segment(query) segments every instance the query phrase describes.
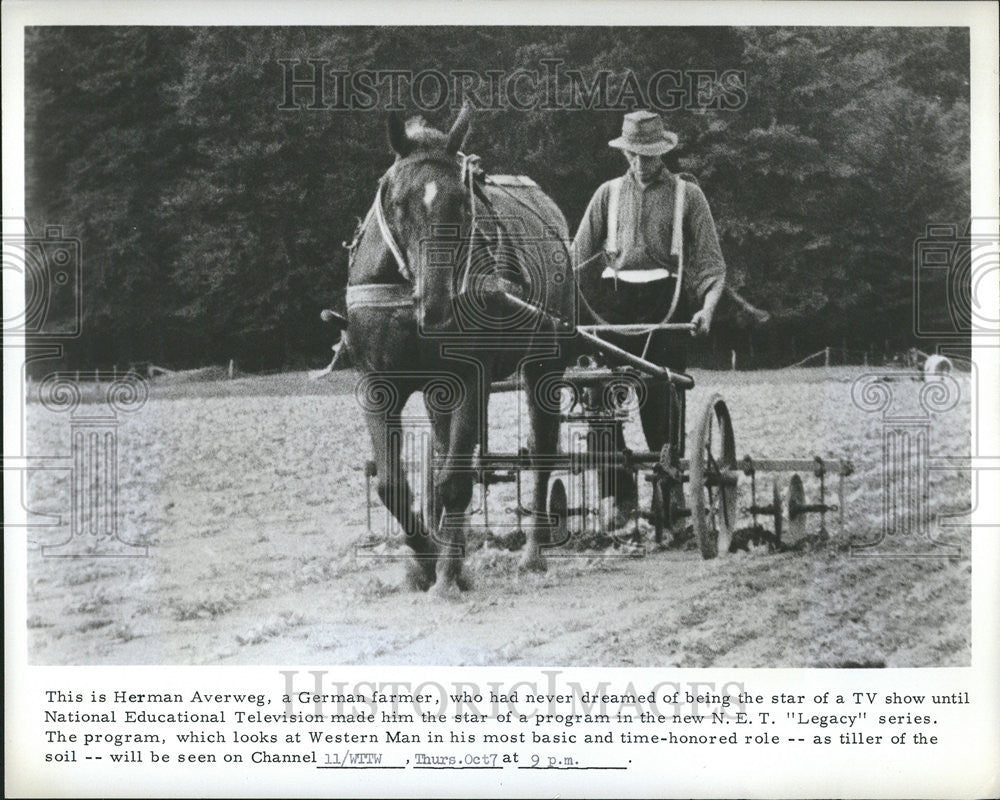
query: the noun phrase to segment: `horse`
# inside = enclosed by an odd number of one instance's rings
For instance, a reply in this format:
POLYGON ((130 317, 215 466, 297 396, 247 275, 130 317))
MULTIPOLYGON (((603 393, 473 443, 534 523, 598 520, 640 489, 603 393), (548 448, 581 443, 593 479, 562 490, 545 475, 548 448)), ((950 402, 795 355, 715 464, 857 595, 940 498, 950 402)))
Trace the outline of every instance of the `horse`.
POLYGON ((568 249, 569 229, 561 210, 539 188, 525 197, 484 181, 473 160, 460 152, 471 125, 471 110, 464 106, 447 134, 430 126, 422 119, 388 115, 388 140, 396 160, 379 181, 376 198, 351 247, 347 292, 347 322, 351 355, 361 374, 357 395, 363 407, 374 453, 378 496, 403 529, 410 550, 406 573, 413 588, 448 596, 470 588, 462 570, 468 509, 473 494, 475 449, 484 448, 490 383, 517 373, 527 390, 534 491, 520 569, 545 570, 542 549, 549 531, 544 517, 550 471, 543 457, 557 452, 560 412, 542 378, 560 374, 571 354, 564 337, 571 326, 554 322, 572 317, 575 290, 568 249), (421 390, 431 424, 435 468, 430 472, 423 511, 412 510, 414 499, 401 454, 401 413, 410 395, 421 390), (505 301, 513 296, 530 301, 540 314, 505 301))

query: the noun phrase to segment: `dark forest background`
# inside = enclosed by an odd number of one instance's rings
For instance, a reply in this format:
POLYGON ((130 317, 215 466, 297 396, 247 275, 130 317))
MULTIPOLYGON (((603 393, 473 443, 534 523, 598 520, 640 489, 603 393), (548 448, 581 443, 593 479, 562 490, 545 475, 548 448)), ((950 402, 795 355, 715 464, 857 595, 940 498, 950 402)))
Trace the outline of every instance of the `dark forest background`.
MULTIPOLYGON (((94 368, 150 361, 173 368, 235 361, 248 371, 325 363, 331 338, 317 318, 321 307, 342 307, 347 252, 343 247, 372 200, 376 180, 390 163, 383 111, 281 111, 284 71, 278 59, 326 58, 333 69, 541 70, 541 59, 562 58, 564 70, 632 72, 642 81, 658 69, 744 71, 747 103, 738 110, 686 108, 664 114, 681 143, 670 165, 696 175, 712 206, 733 281, 748 299, 775 315, 767 325, 753 326, 731 305, 720 310, 716 331, 694 362, 720 361, 734 347, 745 364, 785 364, 828 344, 853 350, 900 350, 916 342, 913 331, 914 248, 930 222, 963 224, 969 215, 969 39, 964 29, 810 28, 156 28, 30 28, 26 35, 26 174, 28 225, 37 233, 54 224, 82 242, 83 335, 67 341, 65 367, 94 368)), ((623 169, 622 157, 606 145, 620 131, 622 110, 508 110, 481 110, 465 150, 480 154, 488 171, 529 174, 556 200, 574 229, 594 188, 623 169)), ((920 314, 929 328, 951 328, 941 284, 927 284, 920 314)), ((49 331, 57 331, 71 312, 65 300, 49 308, 49 331)), ((455 112, 447 108, 427 118, 446 126, 455 112)))

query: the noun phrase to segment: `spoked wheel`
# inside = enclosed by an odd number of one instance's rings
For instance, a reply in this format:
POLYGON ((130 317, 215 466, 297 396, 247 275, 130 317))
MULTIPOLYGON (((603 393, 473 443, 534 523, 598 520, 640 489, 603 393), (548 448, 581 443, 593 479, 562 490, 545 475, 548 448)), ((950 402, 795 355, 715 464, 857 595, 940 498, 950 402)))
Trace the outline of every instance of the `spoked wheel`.
POLYGON ((694 531, 705 559, 728 554, 736 521, 737 473, 734 435, 729 411, 721 395, 716 394, 710 398, 703 412, 697 432, 690 465, 690 504, 692 511, 694 531))
POLYGON ((565 545, 569 540, 567 520, 568 516, 568 503, 567 494, 564 482, 560 478, 552 479, 550 486, 547 509, 549 522, 548 529, 547 543, 549 547, 557 547, 565 545))

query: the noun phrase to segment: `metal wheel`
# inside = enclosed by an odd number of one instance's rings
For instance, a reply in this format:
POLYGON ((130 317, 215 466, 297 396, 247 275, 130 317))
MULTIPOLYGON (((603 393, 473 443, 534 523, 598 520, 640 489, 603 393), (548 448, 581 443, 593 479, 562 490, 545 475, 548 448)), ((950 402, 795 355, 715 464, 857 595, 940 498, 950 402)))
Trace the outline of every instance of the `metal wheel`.
POLYGON ((806 514, 800 510, 805 503, 804 485, 800 476, 796 473, 791 476, 787 493, 788 533, 794 542, 800 539, 806 534, 806 514))
POLYGON ((695 534, 698 539, 703 558, 709 559, 728 554, 736 521, 737 476, 734 435, 729 411, 721 395, 715 394, 709 400, 701 416, 690 463, 690 500, 695 534))

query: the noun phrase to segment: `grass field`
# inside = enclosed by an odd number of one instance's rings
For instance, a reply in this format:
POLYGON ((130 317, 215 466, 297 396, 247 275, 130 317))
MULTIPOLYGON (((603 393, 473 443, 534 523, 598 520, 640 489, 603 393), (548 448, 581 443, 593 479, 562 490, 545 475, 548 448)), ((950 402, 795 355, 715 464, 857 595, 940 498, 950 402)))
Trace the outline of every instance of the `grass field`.
MULTIPOLYGON (((693 371, 697 385, 689 396, 689 432, 708 395, 720 391, 731 405, 738 456, 850 458, 857 471, 847 482, 844 525, 830 519, 830 542, 810 538, 791 552, 755 551, 704 562, 697 550, 654 548, 647 522, 643 549, 579 537, 551 560, 546 574, 518 574, 516 553, 489 545, 481 515, 473 515, 467 566, 474 588, 454 602, 436 600, 406 590, 396 559, 406 551, 380 506, 371 508, 377 537, 367 535, 363 464, 369 456, 368 436, 354 395, 355 373, 343 372, 313 383, 302 373, 207 381, 154 381, 142 410, 120 415, 117 436, 119 537, 149 547, 145 558, 62 559, 41 551, 68 538, 68 526, 34 529, 29 538, 29 629, 31 661, 44 664, 235 663, 389 663, 689 666, 950 666, 970 663, 970 539, 966 528, 942 529, 937 517, 970 507, 970 474, 958 468, 931 471, 921 484, 918 462, 884 469, 884 432, 904 426, 883 416, 908 417, 911 443, 926 435, 929 458, 969 456, 970 377, 957 374, 958 400, 929 411, 925 385, 899 372, 879 384, 894 395, 890 410, 866 410, 852 400, 852 387, 864 368, 820 368, 740 373, 693 371), (882 538, 886 497, 915 476, 932 518, 923 530, 906 507, 896 521, 915 524, 882 538), (935 547, 927 537, 944 535, 952 547, 935 547)), ((71 421, 28 399, 28 453, 69 454, 71 421)), ((28 506, 35 512, 68 516, 72 488, 67 471, 36 472, 28 483, 28 506)), ((519 394, 505 394, 491 400, 491 447, 512 450, 523 440, 519 394)), ((513 488, 503 485, 490 494, 490 532, 499 535, 512 530, 513 488)), ((642 448, 638 423, 627 428, 630 446, 642 448)), ((407 406, 418 426, 423 408, 416 398, 407 406)), ((769 498, 771 476, 760 476, 758 489, 769 498)), ((807 494, 815 491, 815 479, 806 475, 807 494)), ((744 480, 739 505, 749 503, 744 480)))

